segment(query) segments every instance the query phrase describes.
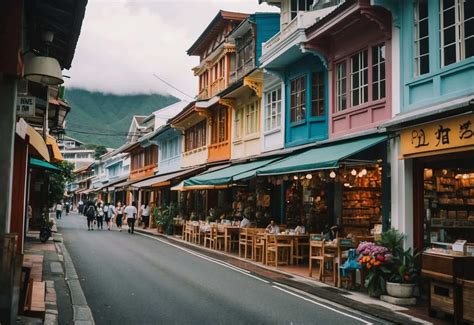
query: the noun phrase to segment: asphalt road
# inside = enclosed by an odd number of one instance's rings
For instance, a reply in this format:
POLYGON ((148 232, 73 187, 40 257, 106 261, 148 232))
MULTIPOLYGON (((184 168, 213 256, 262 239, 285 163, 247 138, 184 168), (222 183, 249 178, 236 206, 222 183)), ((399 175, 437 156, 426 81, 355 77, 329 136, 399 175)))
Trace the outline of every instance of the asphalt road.
POLYGON ((72 258, 84 292, 97 324, 348 324, 360 324, 377 323, 377 321, 364 316, 278 284, 269 280, 260 278, 245 271, 169 243, 164 239, 156 239, 137 234, 131 235, 125 230, 119 233, 115 228, 111 231, 87 231, 85 217, 74 214, 70 214, 59 221, 59 228, 63 235, 65 244, 72 258))

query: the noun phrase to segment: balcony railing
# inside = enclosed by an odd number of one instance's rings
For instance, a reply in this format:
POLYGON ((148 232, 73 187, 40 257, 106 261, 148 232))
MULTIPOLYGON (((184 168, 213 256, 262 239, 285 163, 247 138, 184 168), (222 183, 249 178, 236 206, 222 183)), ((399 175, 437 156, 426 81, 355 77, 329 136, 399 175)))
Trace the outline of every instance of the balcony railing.
POLYGON ((277 48, 280 43, 286 39, 296 31, 301 30, 303 31, 314 24, 319 20, 334 10, 337 6, 330 7, 313 11, 303 12, 299 12, 293 20, 286 24, 282 24, 281 31, 275 35, 262 45, 262 56, 266 56, 269 53, 273 51, 277 48))
POLYGON ((202 89, 201 90, 198 95, 198 99, 201 100, 209 98, 208 93, 208 88, 206 87, 202 89))
POLYGON ((254 58, 251 58, 242 66, 233 71, 230 75, 230 84, 231 84, 235 82, 244 76, 253 69, 255 68, 255 62, 254 58))
POLYGON ((225 79, 222 77, 220 77, 212 82, 211 85, 210 97, 214 96, 220 92, 225 89, 225 79))

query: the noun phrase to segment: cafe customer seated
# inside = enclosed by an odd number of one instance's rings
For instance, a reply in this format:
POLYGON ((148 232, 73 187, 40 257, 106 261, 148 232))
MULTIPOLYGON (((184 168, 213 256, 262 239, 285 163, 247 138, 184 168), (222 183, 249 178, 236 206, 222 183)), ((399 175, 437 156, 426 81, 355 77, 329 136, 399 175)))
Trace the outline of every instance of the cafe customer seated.
POLYGON ((280 229, 278 225, 273 221, 275 220, 271 220, 270 224, 266 227, 265 231, 270 234, 276 234, 280 233, 280 229))

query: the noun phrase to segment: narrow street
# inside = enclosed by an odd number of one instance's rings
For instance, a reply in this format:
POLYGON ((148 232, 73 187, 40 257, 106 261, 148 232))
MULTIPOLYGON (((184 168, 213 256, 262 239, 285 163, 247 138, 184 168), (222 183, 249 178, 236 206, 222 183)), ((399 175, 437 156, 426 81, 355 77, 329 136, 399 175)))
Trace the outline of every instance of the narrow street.
POLYGON ((297 292, 267 280, 259 278, 240 270, 193 252, 168 244, 162 239, 155 240, 139 234, 129 235, 125 229, 120 234, 115 228, 111 231, 87 231, 85 217, 71 213, 59 221, 59 230, 63 234, 65 244, 73 260, 87 300, 97 324, 150 324, 154 323, 169 324, 344 324, 378 323, 374 319, 366 318, 360 315, 325 302, 297 292))

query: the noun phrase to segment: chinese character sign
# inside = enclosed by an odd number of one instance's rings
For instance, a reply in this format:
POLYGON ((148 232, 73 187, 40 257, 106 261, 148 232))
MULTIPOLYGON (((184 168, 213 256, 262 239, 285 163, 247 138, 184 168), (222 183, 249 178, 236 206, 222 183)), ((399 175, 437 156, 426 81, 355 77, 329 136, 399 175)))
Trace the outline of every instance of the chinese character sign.
POLYGON ((415 127, 406 129, 401 132, 401 154, 406 157, 407 156, 442 150, 462 147, 467 146, 474 146, 474 113, 454 118, 442 120, 427 124, 419 125, 415 127))

